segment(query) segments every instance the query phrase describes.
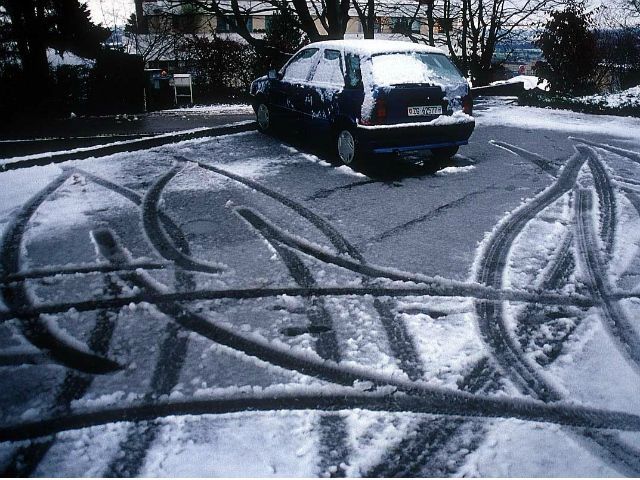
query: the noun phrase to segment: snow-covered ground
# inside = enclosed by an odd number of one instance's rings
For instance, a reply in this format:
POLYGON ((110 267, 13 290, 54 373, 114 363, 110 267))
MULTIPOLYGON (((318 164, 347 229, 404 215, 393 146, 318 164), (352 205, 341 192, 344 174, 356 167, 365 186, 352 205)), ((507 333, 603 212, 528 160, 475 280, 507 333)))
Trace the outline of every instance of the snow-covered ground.
POLYGON ((477 107, 477 129, 469 144, 452 161, 437 165, 427 156, 412 155, 360 173, 329 164, 318 150, 292 135, 279 140, 253 132, 162 146, 157 149, 0 173, 0 277, 3 301, 0 308, 0 465, 5 474, 48 476, 603 476, 640 475, 640 404, 637 399, 640 368, 639 284, 640 274, 640 121, 511 106, 494 100, 477 107))
POLYGON ((162 115, 170 114, 177 115, 220 115, 243 114, 252 114, 253 112, 251 105, 243 104, 215 104, 213 105, 196 105, 192 107, 184 107, 166 110, 156 113, 162 115))
POLYGON ((634 107, 640 107, 640 85, 619 92, 581 97, 579 100, 588 103, 597 104, 611 108, 634 107))

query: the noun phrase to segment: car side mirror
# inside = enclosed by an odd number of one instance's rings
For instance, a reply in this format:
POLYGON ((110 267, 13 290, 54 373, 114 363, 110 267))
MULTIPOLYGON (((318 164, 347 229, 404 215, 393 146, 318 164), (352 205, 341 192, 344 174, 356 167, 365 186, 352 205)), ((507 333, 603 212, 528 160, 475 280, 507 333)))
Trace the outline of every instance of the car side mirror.
POLYGON ((268 78, 271 80, 279 80, 280 78, 280 76, 278 72, 274 69, 268 71, 268 78))

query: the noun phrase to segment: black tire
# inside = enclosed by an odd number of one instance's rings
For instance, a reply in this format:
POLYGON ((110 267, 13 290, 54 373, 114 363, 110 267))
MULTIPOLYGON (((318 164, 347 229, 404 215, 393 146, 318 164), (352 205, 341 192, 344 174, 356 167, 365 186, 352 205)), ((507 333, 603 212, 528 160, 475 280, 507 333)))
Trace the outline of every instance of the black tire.
POLYGON ((447 160, 451 158, 458 153, 459 147, 455 146, 456 147, 448 147, 432 149, 432 153, 434 158, 441 160, 447 160))
POLYGON ((339 128, 334 135, 334 147, 336 156, 339 161, 348 167, 355 168, 361 165, 365 153, 358 140, 354 130, 349 128, 339 128))
POLYGON ((263 133, 272 133, 274 129, 274 120, 271 107, 261 99, 255 104, 256 119, 259 131, 263 133))

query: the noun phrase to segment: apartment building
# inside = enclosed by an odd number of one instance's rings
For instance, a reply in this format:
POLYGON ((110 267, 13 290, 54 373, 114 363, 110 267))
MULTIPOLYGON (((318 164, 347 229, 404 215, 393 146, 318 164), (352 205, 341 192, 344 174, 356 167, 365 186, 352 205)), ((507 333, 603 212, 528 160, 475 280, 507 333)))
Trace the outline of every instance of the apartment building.
MULTIPOLYGON (((151 34, 171 30, 177 33, 207 35, 217 34, 224 35, 233 34, 233 26, 222 17, 200 11, 190 5, 180 5, 180 2, 169 0, 143 0, 142 7, 151 34)), ((416 0, 395 1, 389 0, 385 2, 377 1, 376 22, 375 27, 376 33, 385 36, 395 36, 404 37, 414 34, 427 35, 428 31, 423 2, 416 0)), ((262 36, 269 30, 274 9, 264 0, 245 0, 239 2, 241 12, 247 15, 246 27, 253 35, 262 36)), ((355 38, 363 35, 363 28, 356 11, 351 9, 345 36, 355 38)), ((442 28, 440 22, 436 22, 436 31, 442 33, 442 28)), ((318 19, 317 24, 319 31, 323 31, 321 23, 318 19)))

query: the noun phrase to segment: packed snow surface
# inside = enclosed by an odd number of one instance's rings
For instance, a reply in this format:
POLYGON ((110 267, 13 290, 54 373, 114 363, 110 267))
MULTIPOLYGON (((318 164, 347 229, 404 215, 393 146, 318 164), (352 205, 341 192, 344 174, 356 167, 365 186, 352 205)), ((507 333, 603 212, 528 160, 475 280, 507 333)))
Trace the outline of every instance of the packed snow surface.
POLYGON ((640 124, 635 120, 511 106, 495 100, 477 105, 477 127, 469 145, 448 161, 423 153, 381 159, 358 172, 329 162, 325 151, 293 135, 273 137, 254 132, 169 144, 157 148, 0 173, 0 283, 0 469, 7 476, 237 476, 276 477, 619 476, 640 474, 633 452, 640 448, 638 386, 640 246, 637 234, 640 223, 640 124))

